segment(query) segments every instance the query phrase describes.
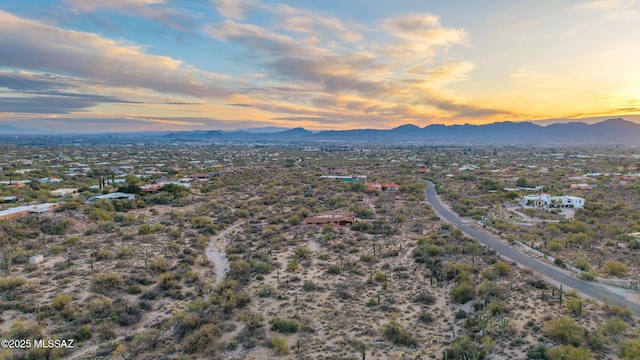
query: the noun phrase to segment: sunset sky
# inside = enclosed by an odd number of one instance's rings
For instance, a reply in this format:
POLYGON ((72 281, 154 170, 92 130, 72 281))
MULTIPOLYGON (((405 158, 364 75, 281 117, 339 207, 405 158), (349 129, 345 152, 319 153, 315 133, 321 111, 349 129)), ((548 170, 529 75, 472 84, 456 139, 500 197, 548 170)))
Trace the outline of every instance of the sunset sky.
POLYGON ((510 121, 612 117, 640 120, 640 87, 640 4, 632 0, 483 1, 401 0, 308 0, 286 1, 244 0, 77 0, 35 1, 0 2, 0 123, 18 127, 69 132, 212 129, 231 129, 255 127, 303 127, 309 129, 390 128, 403 124, 453 124, 510 121))

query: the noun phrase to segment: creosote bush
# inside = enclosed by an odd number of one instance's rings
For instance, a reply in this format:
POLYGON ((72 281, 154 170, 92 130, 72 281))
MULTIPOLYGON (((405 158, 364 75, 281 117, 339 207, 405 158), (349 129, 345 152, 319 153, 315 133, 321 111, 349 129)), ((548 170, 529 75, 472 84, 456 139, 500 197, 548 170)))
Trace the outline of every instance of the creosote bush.
POLYGON ((391 320, 383 325, 383 336, 388 340, 397 345, 401 346, 412 347, 416 347, 418 344, 417 340, 412 336, 408 330, 407 330, 395 320, 391 320))

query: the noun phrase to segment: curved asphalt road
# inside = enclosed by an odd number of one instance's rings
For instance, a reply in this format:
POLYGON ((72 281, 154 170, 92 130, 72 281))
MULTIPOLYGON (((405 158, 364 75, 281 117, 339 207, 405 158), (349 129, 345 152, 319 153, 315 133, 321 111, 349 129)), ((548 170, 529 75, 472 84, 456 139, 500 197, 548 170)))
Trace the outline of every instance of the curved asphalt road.
POLYGON ((440 217, 446 221, 454 224, 460 228, 463 232, 495 250, 503 256, 546 277, 557 284, 561 284, 566 288, 576 289, 583 294, 595 299, 601 300, 605 297, 611 300, 611 302, 630 308, 634 312, 636 316, 640 316, 640 304, 631 301, 598 285, 586 282, 572 276, 553 266, 533 258, 514 248, 505 244, 497 239, 482 232, 465 223, 456 215, 443 206, 437 194, 434 184, 429 181, 423 180, 427 186, 426 195, 429 202, 440 217))

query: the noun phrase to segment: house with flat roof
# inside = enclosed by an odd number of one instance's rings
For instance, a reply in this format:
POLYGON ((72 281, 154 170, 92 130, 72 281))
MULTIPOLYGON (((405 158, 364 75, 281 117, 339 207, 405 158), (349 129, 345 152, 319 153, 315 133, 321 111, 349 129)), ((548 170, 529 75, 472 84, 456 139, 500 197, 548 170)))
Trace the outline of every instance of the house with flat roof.
POLYGON ((90 198, 89 201, 110 200, 133 200, 137 197, 136 196, 135 194, 131 194, 119 192, 113 192, 115 193, 111 193, 102 195, 98 195, 90 198))
POLYGON ((142 193, 154 193, 159 191, 163 189, 165 185, 163 184, 150 184, 148 185, 144 185, 140 187, 142 193))
POLYGON ((522 200, 522 205, 532 206, 540 208, 583 208, 585 202, 584 198, 572 196, 551 196, 548 194, 540 194, 538 195, 524 196, 522 200))
POLYGON ((31 214, 36 216, 40 216, 46 214, 51 213, 61 205, 58 203, 42 203, 44 204, 31 205, 15 207, 0 211, 0 219, 10 220, 31 214))
POLYGON ((320 215, 313 217, 309 217, 304 220, 305 225, 316 225, 333 224, 339 226, 349 226, 355 224, 356 222, 355 216, 351 215, 326 214, 324 215, 320 215))
POLYGON ((72 196, 78 194, 78 188, 59 188, 61 189, 52 190, 51 193, 54 196, 63 197, 72 196))

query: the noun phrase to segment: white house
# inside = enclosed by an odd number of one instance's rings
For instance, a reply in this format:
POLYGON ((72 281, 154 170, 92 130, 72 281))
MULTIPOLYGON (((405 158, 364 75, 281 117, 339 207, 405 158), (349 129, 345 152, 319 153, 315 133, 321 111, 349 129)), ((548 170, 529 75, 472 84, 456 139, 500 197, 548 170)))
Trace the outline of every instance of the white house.
POLYGON ((584 199, 580 197, 570 196, 551 196, 548 194, 540 194, 538 195, 524 196, 522 203, 524 205, 528 205, 536 207, 549 208, 584 208, 584 199))
POLYGON ((119 192, 113 192, 115 193, 111 193, 102 195, 98 195, 93 197, 89 199, 90 201, 107 200, 133 200, 137 197, 136 196, 135 194, 131 194, 119 192))

